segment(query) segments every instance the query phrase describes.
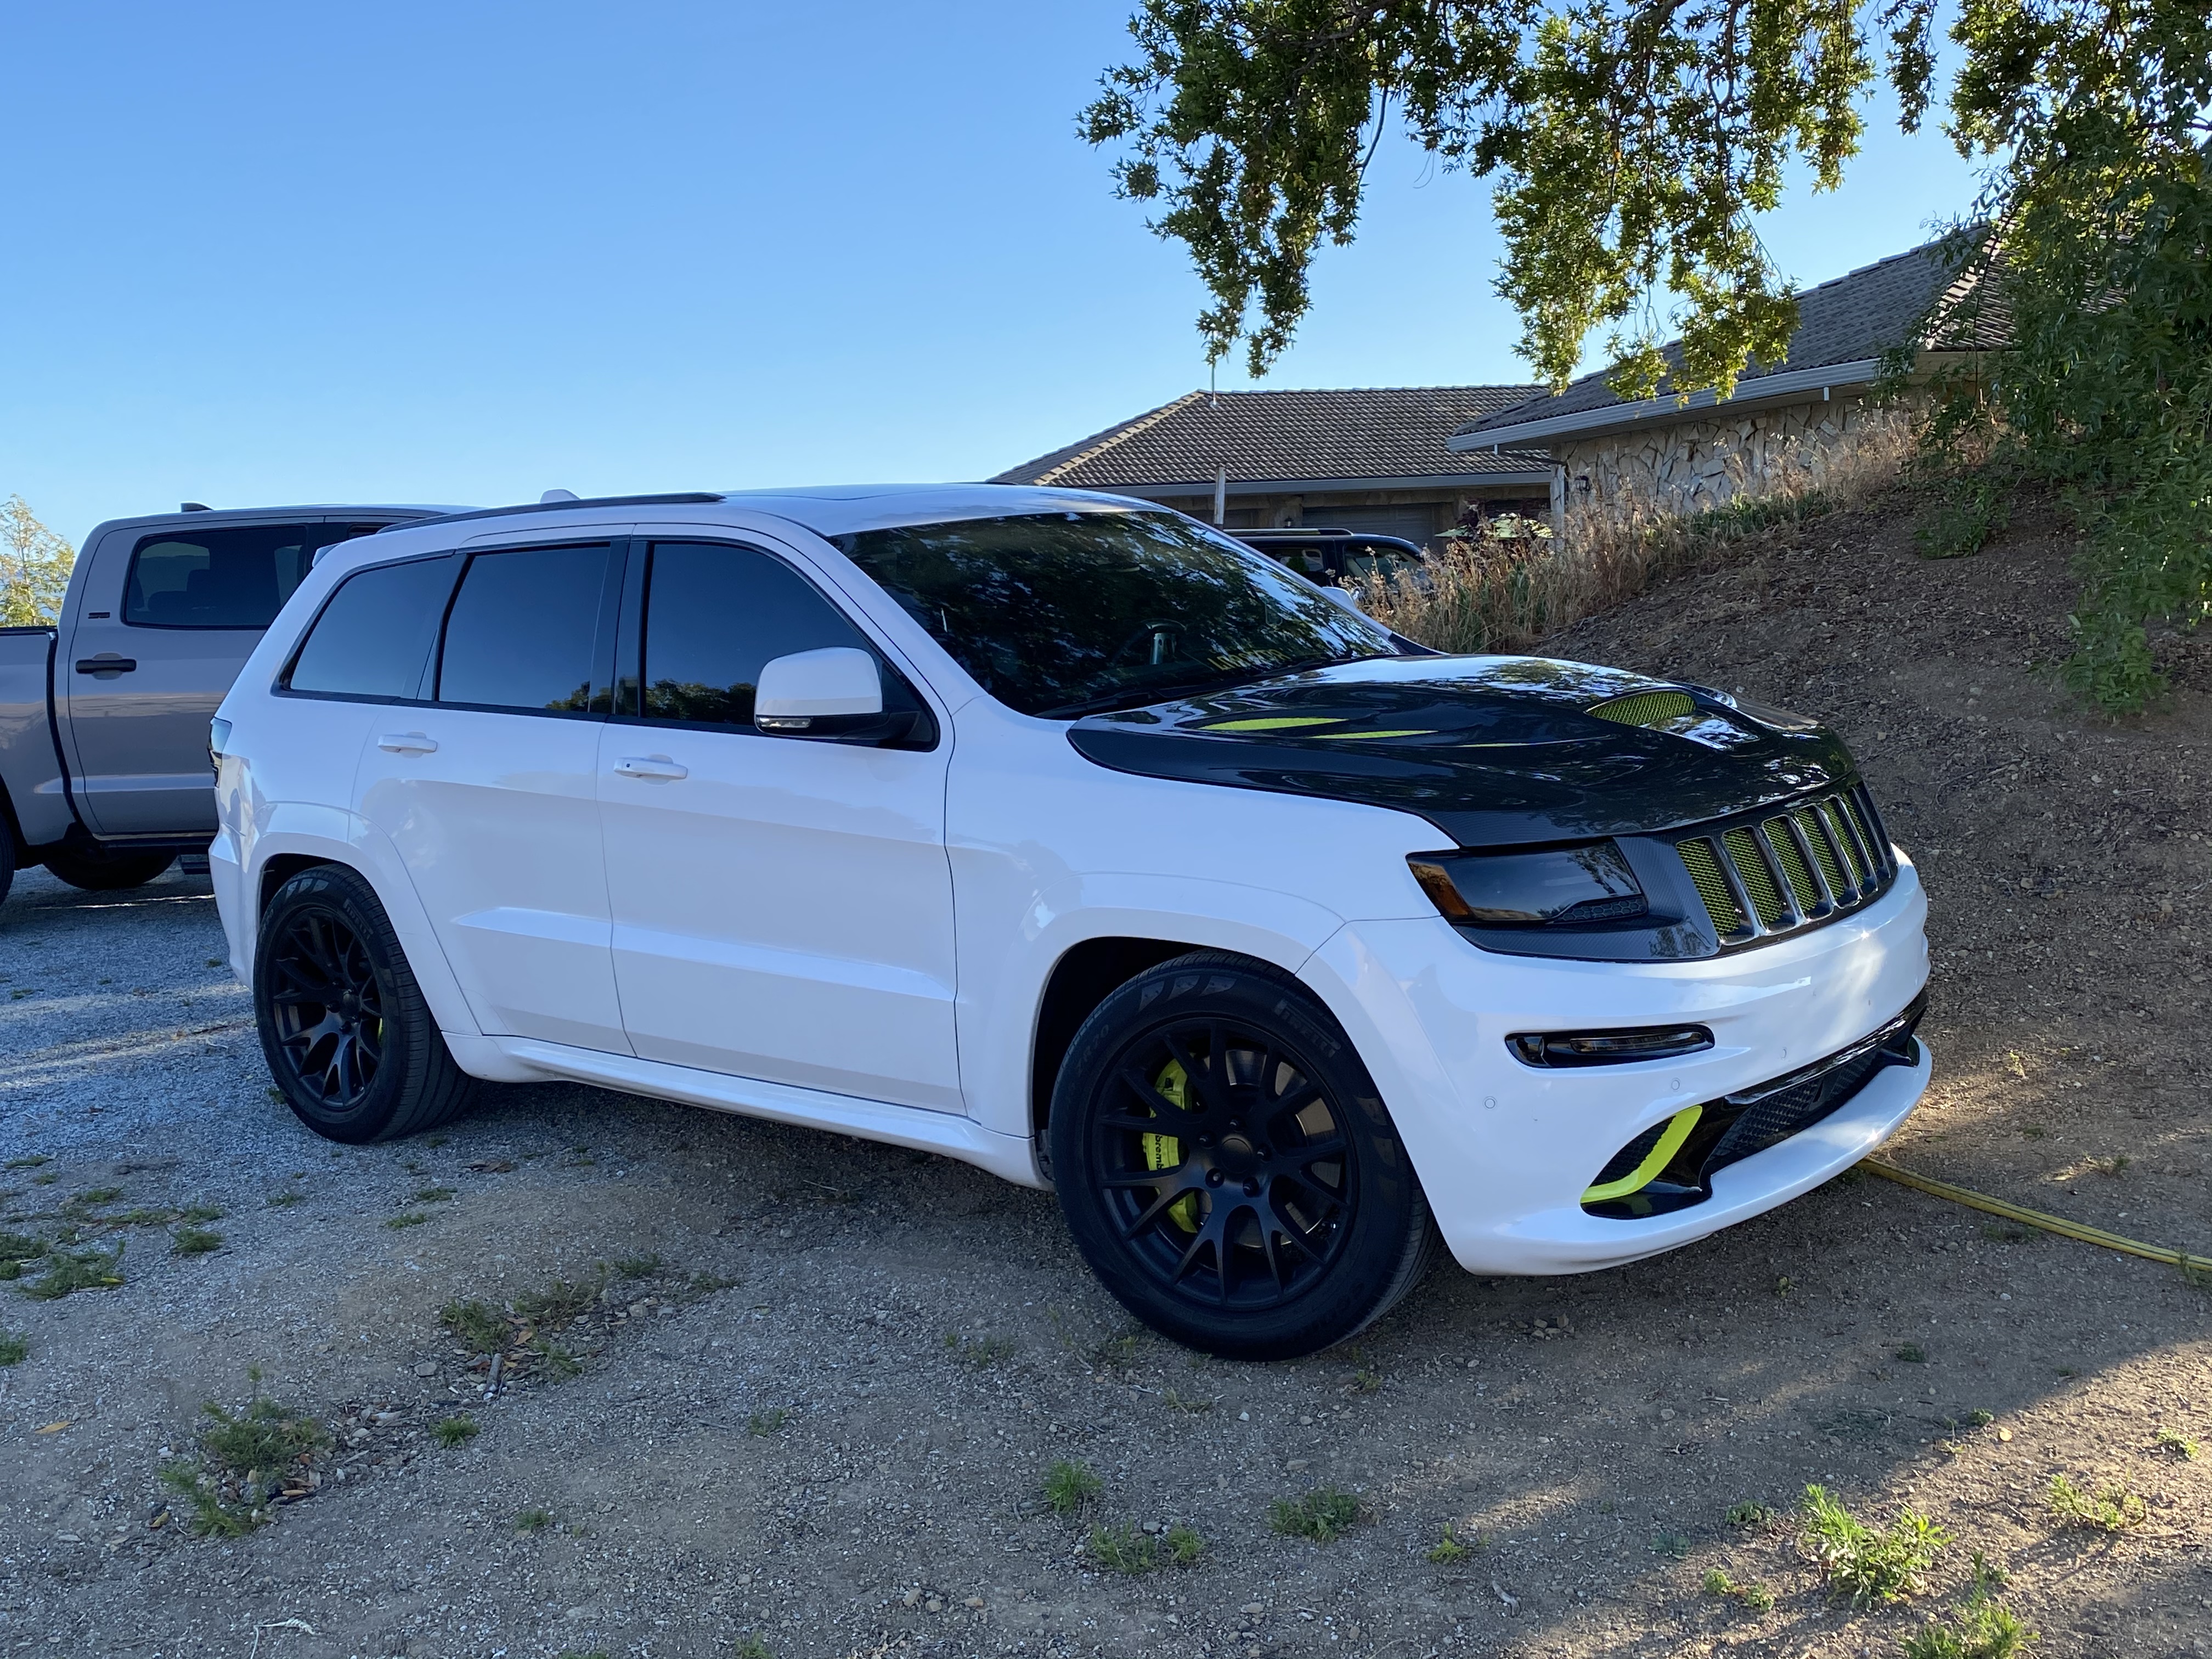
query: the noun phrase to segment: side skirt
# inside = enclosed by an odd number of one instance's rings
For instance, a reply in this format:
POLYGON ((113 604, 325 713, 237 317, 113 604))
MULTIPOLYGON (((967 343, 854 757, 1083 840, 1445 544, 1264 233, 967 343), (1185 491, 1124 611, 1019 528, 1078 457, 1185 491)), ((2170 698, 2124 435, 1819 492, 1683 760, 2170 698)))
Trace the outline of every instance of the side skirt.
POLYGON ((799 1127, 835 1131, 866 1139, 939 1154, 979 1167, 1018 1184, 1044 1188, 1030 1139, 991 1132, 963 1115, 915 1108, 526 1038, 483 1036, 465 1044, 448 1036, 464 1068, 482 1075, 495 1070, 510 1079, 520 1075, 569 1080, 799 1127), (487 1044, 508 1064, 479 1069, 468 1049, 487 1044))

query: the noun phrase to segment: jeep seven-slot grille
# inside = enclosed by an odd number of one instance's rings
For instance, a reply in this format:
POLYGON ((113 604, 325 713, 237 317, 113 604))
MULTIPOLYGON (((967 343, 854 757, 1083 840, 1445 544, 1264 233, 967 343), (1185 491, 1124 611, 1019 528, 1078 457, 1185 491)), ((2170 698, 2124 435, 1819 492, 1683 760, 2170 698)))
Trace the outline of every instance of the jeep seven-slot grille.
POLYGON ((1885 834, 1863 785, 1758 820, 1734 825, 1715 833, 1686 836, 1674 845, 1723 946, 1735 945, 1790 932, 1865 904, 1887 887, 1898 867, 1885 834))

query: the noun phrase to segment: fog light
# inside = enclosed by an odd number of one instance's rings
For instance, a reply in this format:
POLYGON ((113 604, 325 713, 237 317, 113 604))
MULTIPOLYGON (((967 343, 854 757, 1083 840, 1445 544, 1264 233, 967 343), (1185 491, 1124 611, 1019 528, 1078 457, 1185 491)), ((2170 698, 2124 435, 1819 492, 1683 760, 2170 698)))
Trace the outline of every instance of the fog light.
POLYGON ((1507 1038, 1508 1046, 1521 1061, 1533 1066, 1557 1068, 1621 1064, 1675 1057, 1711 1048, 1715 1044, 1711 1031, 1699 1025, 1685 1025, 1603 1031, 1514 1034, 1507 1038))

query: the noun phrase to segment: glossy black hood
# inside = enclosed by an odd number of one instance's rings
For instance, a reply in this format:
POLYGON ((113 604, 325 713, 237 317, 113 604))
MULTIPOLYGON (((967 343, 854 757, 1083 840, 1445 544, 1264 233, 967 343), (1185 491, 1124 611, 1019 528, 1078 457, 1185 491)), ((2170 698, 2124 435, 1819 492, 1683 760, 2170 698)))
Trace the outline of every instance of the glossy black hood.
POLYGON ((1856 770, 1840 738, 1796 716, 1738 703, 1716 692, 1599 666, 1537 658, 1416 656, 1346 664, 1130 710, 1086 716, 1069 727, 1069 741, 1090 761, 1121 772, 1387 806, 1425 817, 1459 848, 1477 848, 1667 831, 1850 784, 1856 770))

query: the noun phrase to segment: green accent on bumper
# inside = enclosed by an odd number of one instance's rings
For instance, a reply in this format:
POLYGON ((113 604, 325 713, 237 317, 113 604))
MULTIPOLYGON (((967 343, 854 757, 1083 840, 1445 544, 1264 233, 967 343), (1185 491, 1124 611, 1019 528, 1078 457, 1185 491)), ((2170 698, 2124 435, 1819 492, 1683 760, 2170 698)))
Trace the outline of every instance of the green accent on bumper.
POLYGON ((1649 1184, 1674 1156, 1702 1116, 1703 1105, 1692 1105, 1676 1114, 1650 1154, 1629 1175, 1613 1182, 1590 1187, 1583 1194, 1581 1202, 1587 1204, 1626 1196, 1649 1184))

